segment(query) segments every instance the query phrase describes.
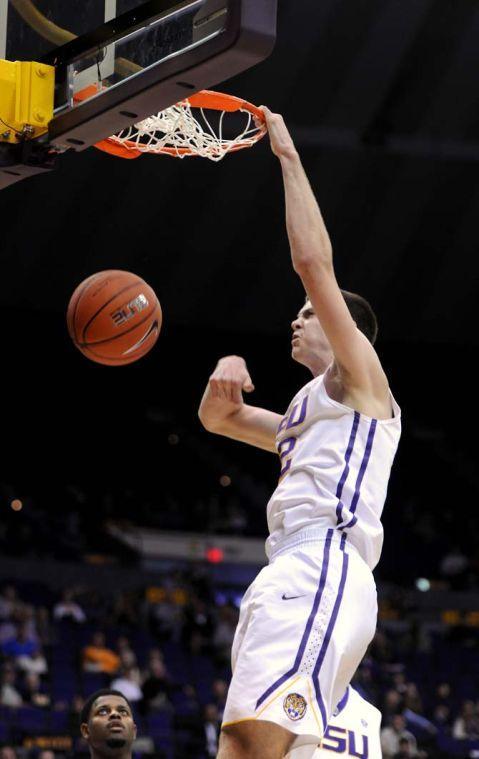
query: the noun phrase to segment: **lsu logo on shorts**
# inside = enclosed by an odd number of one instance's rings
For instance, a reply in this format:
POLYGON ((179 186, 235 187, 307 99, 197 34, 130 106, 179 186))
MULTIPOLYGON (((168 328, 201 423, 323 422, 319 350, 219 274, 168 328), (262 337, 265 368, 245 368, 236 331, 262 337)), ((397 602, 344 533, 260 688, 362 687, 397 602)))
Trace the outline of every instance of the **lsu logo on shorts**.
POLYGON ((303 718, 307 709, 307 703, 305 699, 302 695, 295 693, 291 693, 286 696, 283 703, 284 710, 289 719, 296 721, 303 718))

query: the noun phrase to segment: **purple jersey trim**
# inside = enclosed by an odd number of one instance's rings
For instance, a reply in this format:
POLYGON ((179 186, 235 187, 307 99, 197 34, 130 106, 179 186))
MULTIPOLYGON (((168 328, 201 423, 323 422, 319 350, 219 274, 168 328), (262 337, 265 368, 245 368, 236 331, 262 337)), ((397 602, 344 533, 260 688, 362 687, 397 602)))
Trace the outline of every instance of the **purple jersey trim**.
MULTIPOLYGON (((368 435, 365 451, 358 475, 354 494, 349 511, 354 515, 359 500, 362 482, 368 465, 373 444, 377 424, 377 420, 374 418, 371 422, 368 435)), ((349 523, 338 528, 341 530, 346 529, 354 526, 357 522, 357 517, 353 516, 349 523)))
POLYGON ((342 518, 342 511, 343 505, 341 501, 342 491, 349 473, 349 463, 354 447, 355 441, 360 419, 360 415, 358 412, 354 412, 354 416, 352 428, 345 456, 345 466, 338 484, 336 495, 338 499, 338 504, 336 509, 337 525, 341 524, 342 518))
POLYGON ((338 592, 329 623, 318 658, 312 673, 312 678, 318 704, 321 713, 324 729, 327 725, 329 715, 326 714, 326 709, 322 698, 319 681, 319 673, 325 657, 334 628, 343 596, 345 583, 347 576, 349 558, 348 554, 344 551, 344 544, 341 540, 341 549, 343 552, 343 559, 342 572, 338 592))
POLYGON ((268 688, 262 696, 258 699, 255 709, 258 709, 265 700, 279 687, 289 678, 297 672, 300 666, 301 662, 321 600, 322 595, 326 582, 329 561, 329 557, 331 541, 334 530, 329 528, 326 537, 319 585, 307 623, 305 628, 297 654, 292 668, 268 688))

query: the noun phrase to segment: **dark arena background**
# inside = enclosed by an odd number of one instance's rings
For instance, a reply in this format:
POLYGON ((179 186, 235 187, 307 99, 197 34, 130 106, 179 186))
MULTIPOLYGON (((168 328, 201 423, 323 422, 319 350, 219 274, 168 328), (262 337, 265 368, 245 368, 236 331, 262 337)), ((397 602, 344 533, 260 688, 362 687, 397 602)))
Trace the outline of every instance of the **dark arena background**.
MULTIPOLYGON (((283 190, 279 166, 266 141, 220 163, 152 157, 125 162, 93 150, 63 156, 54 172, 22 181, 0 194, 0 288, 2 407, 0 558, 0 759, 55 759, 87 753, 76 725, 83 698, 97 688, 117 681, 131 693, 140 729, 134 755, 170 759, 203 759, 217 755, 204 724, 219 724, 229 676, 229 653, 242 594, 265 560, 262 545, 266 535, 265 506, 279 473, 276 457, 206 433, 196 413, 209 374, 222 354, 244 355, 257 390, 249 401, 281 413, 309 375, 290 358, 290 323, 304 300, 300 281, 292 270, 284 220, 283 190), (90 362, 75 349, 66 331, 65 314, 71 292, 88 275, 109 268, 132 270, 154 287, 162 305, 165 322, 157 345, 147 357, 128 367, 103 367, 90 362), (107 672, 90 672, 88 657, 92 645, 109 648, 107 672)), ((223 84, 222 89, 282 113, 298 146, 333 241, 337 277, 342 287, 369 298, 381 322, 378 349, 403 414, 403 435, 384 512, 385 544, 378 570, 379 621, 377 634, 355 678, 356 687, 382 711, 384 729, 398 712, 411 739, 409 757, 479 757, 479 504, 477 387, 479 243, 479 4, 472 0, 280 0, 277 45, 267 62, 223 84)))

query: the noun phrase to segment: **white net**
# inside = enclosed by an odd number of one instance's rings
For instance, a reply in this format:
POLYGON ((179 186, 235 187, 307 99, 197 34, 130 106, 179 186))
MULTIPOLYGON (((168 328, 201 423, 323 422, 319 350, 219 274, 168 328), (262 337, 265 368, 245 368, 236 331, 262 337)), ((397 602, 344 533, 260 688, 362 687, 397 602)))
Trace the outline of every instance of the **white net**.
POLYGON ((264 134, 265 128, 256 121, 252 113, 242 108, 234 114, 223 111, 213 113, 208 117, 204 108, 194 108, 186 100, 125 129, 108 140, 122 146, 126 150, 157 154, 168 154, 181 158, 189 156, 200 156, 215 161, 221 161, 227 153, 250 147, 264 134), (233 125, 225 123, 233 117, 235 122, 234 127, 238 128, 237 120, 241 117, 240 133, 235 137, 230 138, 225 136, 233 125))

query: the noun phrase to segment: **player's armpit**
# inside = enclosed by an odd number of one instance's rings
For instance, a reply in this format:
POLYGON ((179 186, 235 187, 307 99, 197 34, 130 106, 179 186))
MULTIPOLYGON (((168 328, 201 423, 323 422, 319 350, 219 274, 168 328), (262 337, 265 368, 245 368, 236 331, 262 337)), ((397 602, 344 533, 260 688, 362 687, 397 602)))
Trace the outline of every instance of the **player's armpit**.
POLYGON ((216 424, 210 431, 265 450, 276 453, 276 446, 275 442, 277 430, 282 418, 279 414, 260 408, 243 404, 241 408, 216 424))

